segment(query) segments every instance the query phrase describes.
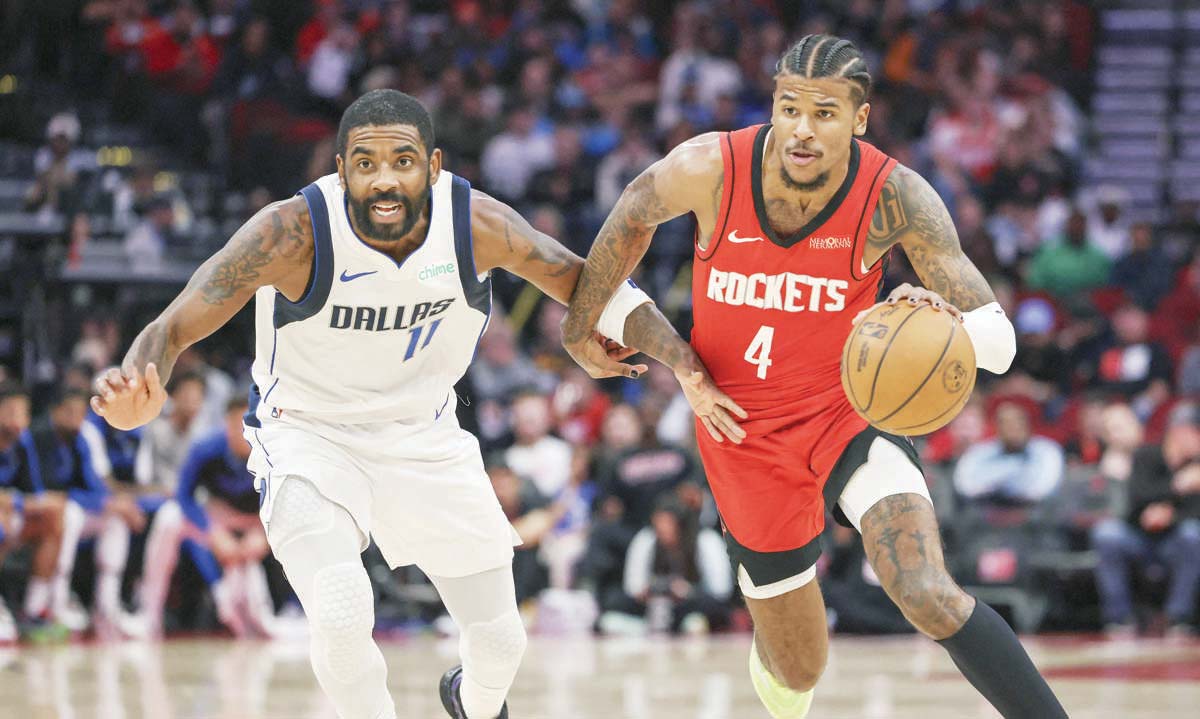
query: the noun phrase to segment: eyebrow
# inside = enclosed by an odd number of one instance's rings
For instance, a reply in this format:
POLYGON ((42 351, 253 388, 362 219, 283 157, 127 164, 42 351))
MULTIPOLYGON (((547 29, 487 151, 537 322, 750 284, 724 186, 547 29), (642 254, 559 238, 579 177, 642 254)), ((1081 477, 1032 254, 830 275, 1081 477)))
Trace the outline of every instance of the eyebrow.
POLYGON ((406 144, 399 146, 395 147, 393 151, 394 154, 403 154, 408 153, 415 154, 419 154, 418 149, 414 145, 410 144, 406 144))
POLYGON ((836 108, 840 105, 836 100, 828 99, 826 100, 820 100, 815 102, 814 105, 818 107, 831 107, 836 108))

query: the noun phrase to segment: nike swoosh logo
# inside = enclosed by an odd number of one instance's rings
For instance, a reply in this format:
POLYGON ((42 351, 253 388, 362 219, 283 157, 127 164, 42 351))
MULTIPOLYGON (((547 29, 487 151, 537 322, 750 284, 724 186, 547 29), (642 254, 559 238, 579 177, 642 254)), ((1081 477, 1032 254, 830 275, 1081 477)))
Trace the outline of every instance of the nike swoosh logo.
POLYGON ((737 237, 736 230, 729 232, 728 240, 733 243, 745 243, 763 241, 763 237, 737 237))
POLYGON ((445 409, 447 405, 449 400, 449 396, 448 395, 441 408, 435 412, 435 421, 439 419, 442 413, 445 409))
POLYGON ((365 276, 377 273, 379 271, 369 271, 352 274, 347 274, 347 270, 343 270, 339 279, 343 282, 349 282, 355 279, 365 276))

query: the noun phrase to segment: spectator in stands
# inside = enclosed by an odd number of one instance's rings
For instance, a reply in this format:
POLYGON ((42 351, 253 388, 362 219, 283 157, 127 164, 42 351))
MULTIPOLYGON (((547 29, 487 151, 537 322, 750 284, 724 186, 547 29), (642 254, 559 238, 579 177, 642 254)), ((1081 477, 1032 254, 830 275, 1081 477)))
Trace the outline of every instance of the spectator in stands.
MULTIPOLYGON (((1177 381, 1178 390, 1181 395, 1188 396, 1200 395, 1200 342, 1194 342, 1184 351, 1180 364, 1177 381)), ((1198 331, 1196 335, 1200 336, 1200 319, 1197 323, 1198 331)))
POLYGON ((174 214, 170 198, 162 194, 157 194, 145 204, 145 218, 134 227, 124 238, 124 248, 134 273, 152 273, 161 268, 170 250, 177 250, 182 243, 174 229, 174 214))
POLYGON ((988 430, 988 419, 982 394, 976 391, 959 413, 946 427, 929 436, 922 449, 922 459, 931 464, 948 465, 956 461, 970 448, 984 439, 988 430))
POLYGON ((533 365, 518 346, 512 328, 504 318, 499 317, 490 322, 480 341, 478 355, 468 371, 478 397, 482 400, 507 400, 520 389, 530 386, 548 394, 555 387, 555 377, 542 371, 533 365))
POLYGON ((152 421, 144 428, 135 463, 134 477, 141 493, 165 497, 174 495, 179 479, 179 474, 190 447, 199 436, 208 432, 197 420, 205 400, 205 384, 202 376, 195 373, 183 373, 172 376, 168 390, 170 403, 165 413, 152 421))
POLYGON ((141 601, 144 621, 153 634, 162 631, 162 614, 168 586, 178 558, 181 543, 189 539, 210 551, 192 553, 193 560, 212 592, 220 621, 238 637, 253 633, 269 638, 276 633, 273 606, 262 561, 270 551, 264 529, 258 517, 259 497, 246 464, 252 448, 242 435, 242 419, 248 403, 239 397, 228 404, 223 428, 191 445, 183 465, 174 499, 163 505, 156 513, 147 543, 141 601))
POLYGON ((481 158, 481 170, 487 191, 502 199, 514 201, 524 197, 529 182, 535 173, 552 165, 554 158, 554 144, 551 136, 536 129, 537 118, 531 108, 518 104, 509 108, 505 131, 493 137, 484 148, 481 158))
POLYGON ((698 529, 696 517, 673 496, 669 495, 658 503, 651 517, 650 525, 639 531, 629 546, 624 573, 624 590, 629 600, 626 613, 645 616, 650 631, 704 633, 711 627, 721 627, 728 621, 729 602, 733 589, 733 572, 724 542, 714 529, 698 529))
POLYGON ((535 391, 522 391, 512 400, 512 420, 515 443, 505 454, 505 462, 519 475, 530 479, 543 495, 553 499, 569 484, 572 449, 565 441, 551 435, 551 414, 548 400, 545 395, 535 391))
POLYGON ((598 466, 595 475, 601 503, 609 496, 619 499, 624 509, 624 521, 631 527, 640 528, 649 524, 650 516, 661 497, 671 495, 681 484, 694 478, 697 469, 691 458, 680 448, 660 443, 653 432, 647 432, 636 408, 626 403, 613 406, 605 418, 603 433, 606 445, 613 453, 598 466))
POLYGON ((604 420, 613 402, 609 395, 600 390, 598 383, 581 368, 573 364, 564 372, 562 380, 554 392, 552 401, 558 434, 574 445, 592 446, 600 436, 604 420))
POLYGON ((624 135, 620 144, 614 151, 604 156, 596 168, 595 189, 595 199, 596 209, 602 213, 611 210, 625 187, 645 169, 660 158, 648 142, 649 132, 641 128, 634 128, 624 135))
POLYGON ((245 388, 235 386, 234 380, 223 370, 218 367, 215 360, 210 361, 211 350, 202 350, 194 346, 186 349, 180 354, 176 361, 174 372, 181 374, 195 374, 203 379, 205 388, 203 405, 195 421, 198 423, 197 432, 206 433, 223 427, 226 409, 234 398, 245 396, 245 388))
POLYGON ((566 215, 575 215, 583 204, 592 200, 594 193, 594 177, 591 165, 582 161, 583 156, 578 129, 570 126, 561 126, 554 131, 553 142, 554 157, 552 166, 534 173, 530 181, 527 194, 529 200, 553 205, 566 215))
POLYGON ((71 217, 81 208, 86 177, 95 167, 94 154, 75 147, 81 136, 81 123, 73 113, 61 113, 52 117, 46 127, 47 145, 38 150, 34 159, 35 179, 24 198, 26 211, 39 211, 71 217))
POLYGON ((1093 387, 1125 398, 1143 421, 1147 420, 1158 406, 1170 396, 1172 373, 1170 356, 1161 344, 1149 339, 1149 317, 1147 312, 1136 304, 1126 303, 1115 311, 1112 320, 1114 338, 1101 353, 1095 365, 1091 383, 1093 387))
POLYGON ((1135 453, 1128 489, 1128 512, 1124 518, 1111 518, 1097 525, 1092 532, 1092 544, 1100 556, 1096 574, 1106 628, 1117 636, 1134 633, 1136 620, 1130 579, 1133 571, 1143 571, 1152 563, 1166 566, 1169 576, 1169 587, 1164 609, 1173 634, 1189 635, 1200 583, 1200 411, 1195 404, 1185 404, 1176 409, 1161 445, 1145 445, 1135 453))
POLYGON ((1073 427, 1068 428, 1068 436, 1063 445, 1066 460, 1070 464, 1093 466, 1100 462, 1104 451, 1104 411, 1108 404, 1107 398, 1102 393, 1090 393, 1079 398, 1073 427))
POLYGON ((1012 367, 1002 380, 1005 391, 1018 393, 1043 403, 1067 388, 1069 368, 1066 363, 1066 355, 1056 342, 1055 333, 1057 319, 1054 307, 1044 298, 1032 297, 1024 300, 1018 305, 1014 320, 1014 324, 1018 337, 1017 354, 1012 367))
POLYGON ((1090 241, 1086 217, 1080 211, 1074 211, 1068 220, 1064 235, 1057 241, 1044 244, 1034 255, 1026 277, 1029 288, 1044 290, 1060 296, 1067 296, 1106 285, 1111 271, 1111 258, 1090 241))
POLYGON ((1103 185, 1084 198, 1087 216, 1087 235, 1091 244, 1101 250, 1109 259, 1114 261, 1127 253, 1130 247, 1130 223, 1125 210, 1130 200, 1128 192, 1119 187, 1111 185, 1103 185))
MULTIPOLYGON (((49 612, 53 582, 60 548, 65 497, 61 493, 29 492, 31 464, 37 461, 36 454, 28 428, 30 420, 30 399, 24 389, 12 382, 0 381, 0 564, 13 549, 22 545, 33 545, 32 572, 27 585, 23 609, 24 616, 31 620, 45 619, 49 612)), ((0 644, 16 641, 18 637, 17 625, 4 600, 0 596, 0 644)))
POLYGON ((965 452, 955 468, 954 485, 958 494, 966 500, 994 504, 1033 504, 1056 492, 1063 476, 1064 460, 1062 448, 1052 439, 1033 435, 1031 419, 1023 405, 1013 402, 1002 402, 995 409, 996 438, 973 446, 965 452))
POLYGON ((1111 279, 1112 284, 1122 288, 1130 298, 1140 306, 1153 310, 1171 289, 1174 279, 1174 268, 1155 240, 1153 228, 1147 223, 1136 223, 1130 230, 1130 251, 1115 263, 1111 279))
POLYGON ((522 540, 522 544, 514 549, 513 569, 515 578, 518 603, 534 597, 549 585, 545 570, 538 560, 538 553, 541 541, 551 532, 567 510, 567 506, 560 502, 553 502, 544 497, 530 481, 521 477, 504 462, 503 457, 497 455, 489 458, 486 469, 494 490, 506 517, 522 540))
POLYGON ((1129 405, 1122 403, 1113 403, 1104 408, 1101 413, 1101 439, 1104 447, 1098 463, 1099 473, 1106 478, 1123 482, 1130 479, 1136 452, 1142 446, 1144 433, 1142 424, 1129 405))
POLYGON ((132 495, 110 490, 96 474, 88 445, 79 434, 87 412, 88 394, 79 390, 61 390, 53 397, 48 416, 34 425, 32 435, 39 468, 33 480, 34 488, 65 492, 68 498, 64 515, 62 543, 55 573, 51 617, 78 632, 86 627, 87 619, 70 605, 70 580, 79 543, 84 539, 97 537, 96 552, 97 576, 94 619, 97 634, 103 637, 140 636, 145 630, 121 607, 120 594, 121 581, 129 551, 130 533, 141 531, 145 524, 145 517, 132 495))
POLYGON ((307 64, 307 79, 308 89, 312 96, 320 101, 329 112, 336 115, 337 110, 350 91, 350 77, 359 41, 359 35, 351 22, 343 19, 334 23, 325 37, 318 42, 307 64))

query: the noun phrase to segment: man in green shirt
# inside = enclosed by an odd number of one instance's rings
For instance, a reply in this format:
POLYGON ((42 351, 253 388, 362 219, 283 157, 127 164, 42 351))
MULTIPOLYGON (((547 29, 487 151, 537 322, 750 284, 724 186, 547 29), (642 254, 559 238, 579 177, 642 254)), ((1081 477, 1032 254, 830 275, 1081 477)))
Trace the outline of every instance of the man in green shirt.
POLYGON ((1036 289, 1043 289, 1055 294, 1063 296, 1103 286, 1108 282, 1111 269, 1111 260, 1100 249, 1088 242, 1086 231, 1086 217, 1076 210, 1068 220, 1064 236, 1060 240, 1045 244, 1035 253, 1027 272, 1027 286, 1036 289))

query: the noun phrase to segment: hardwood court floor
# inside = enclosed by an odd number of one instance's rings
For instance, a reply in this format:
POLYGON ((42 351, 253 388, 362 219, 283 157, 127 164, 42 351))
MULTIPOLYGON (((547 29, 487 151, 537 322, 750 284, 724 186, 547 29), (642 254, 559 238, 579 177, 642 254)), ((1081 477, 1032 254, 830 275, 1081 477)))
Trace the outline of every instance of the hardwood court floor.
MULTIPOLYGON (((209 639, 178 639, 159 644, 84 644, 38 647, 0 648, 0 717, 37 719, 334 719, 308 667, 306 642, 267 643, 209 639)), ((749 636, 702 639, 610 639, 533 637, 510 701, 511 719, 767 719, 750 686, 745 667, 749 636)), ((1050 637, 1026 642, 1074 719, 1200 717, 1200 642, 1145 640, 1113 642, 1050 637)), ((810 719, 936 719, 997 717, 956 672, 942 649, 917 638, 880 639, 838 638, 833 643, 829 667, 820 685, 810 719)), ((419 637, 382 642, 399 717, 406 719, 445 719, 435 691, 442 670, 454 663, 457 641, 419 637)))

